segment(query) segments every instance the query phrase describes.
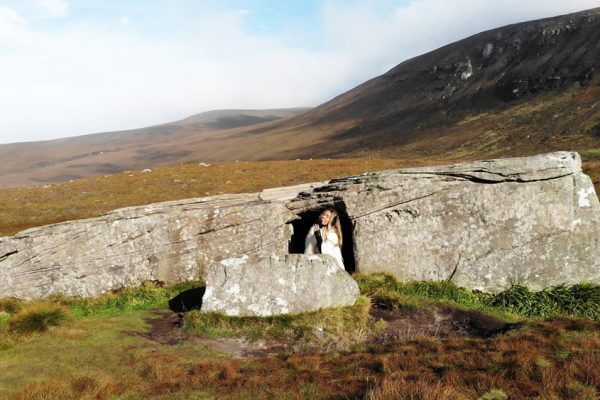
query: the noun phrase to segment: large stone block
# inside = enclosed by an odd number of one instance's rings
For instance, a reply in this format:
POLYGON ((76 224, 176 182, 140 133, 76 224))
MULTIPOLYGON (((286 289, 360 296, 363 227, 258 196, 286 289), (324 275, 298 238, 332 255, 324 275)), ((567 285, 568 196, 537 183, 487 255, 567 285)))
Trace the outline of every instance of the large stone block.
POLYGON ((10 237, 0 238, 0 297, 41 298, 56 292, 72 295, 95 296, 111 289, 156 279, 170 283, 205 277, 212 262, 230 258, 284 256, 289 252, 291 238, 303 242, 305 233, 298 229, 306 224, 296 224, 302 215, 314 215, 324 207, 334 205, 340 212, 346 227, 344 242, 359 272, 388 272, 403 280, 450 280, 461 286, 486 291, 499 291, 516 282, 537 289, 562 283, 600 282, 600 205, 591 181, 582 171, 580 157, 574 152, 558 152, 530 157, 479 161, 453 165, 393 170, 285 188, 276 188, 254 194, 218 196, 154 204, 117 210, 100 217, 31 229, 10 237))
POLYGON ((270 255, 273 251, 282 254, 286 253, 291 232, 286 222, 296 217, 281 203, 266 203, 254 195, 228 195, 151 204, 146 206, 125 208, 108 213, 100 217, 45 226, 24 231, 13 237, 0 238, 0 297, 13 296, 29 299, 42 298, 54 293, 63 293, 69 295, 96 296, 112 289, 137 285, 146 280, 159 280, 170 284, 204 277, 209 265, 215 260, 246 255, 270 255))
POLYGON ((202 303, 202 311, 220 312, 230 316, 266 316, 314 311, 324 308, 353 305, 359 294, 358 285, 347 272, 339 268, 333 258, 328 255, 312 255, 295 254, 291 255, 252 258, 246 257, 226 259, 212 264, 208 272, 206 290, 202 303))
POLYGON ((325 203, 333 203, 344 209, 354 226, 354 251, 357 270, 364 273, 388 272, 403 280, 451 280, 460 286, 487 291, 499 291, 516 282, 537 289, 562 283, 572 284, 584 281, 600 283, 600 206, 591 181, 581 170, 581 162, 577 153, 559 152, 531 157, 491 160, 445 166, 396 170, 336 180, 291 203, 294 210, 306 209, 325 203))

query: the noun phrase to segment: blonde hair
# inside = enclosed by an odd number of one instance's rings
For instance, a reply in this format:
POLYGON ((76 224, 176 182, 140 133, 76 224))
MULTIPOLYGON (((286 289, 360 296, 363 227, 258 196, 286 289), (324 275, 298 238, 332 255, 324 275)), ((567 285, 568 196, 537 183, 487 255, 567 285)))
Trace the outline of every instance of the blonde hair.
POLYGON ((326 233, 332 231, 337 234, 338 238, 338 245, 341 249, 343 243, 341 225, 339 215, 337 211, 332 207, 327 207, 321 214, 327 211, 331 212, 330 213, 330 219, 328 224, 325 228, 326 233))

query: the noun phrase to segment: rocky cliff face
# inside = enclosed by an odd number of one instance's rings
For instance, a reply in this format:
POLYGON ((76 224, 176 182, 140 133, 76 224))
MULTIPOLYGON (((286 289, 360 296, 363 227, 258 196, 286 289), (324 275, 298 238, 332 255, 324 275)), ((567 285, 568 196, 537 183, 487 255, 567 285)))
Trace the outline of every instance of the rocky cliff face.
POLYGON ((352 129, 338 135, 338 139, 368 135, 366 146, 376 139, 384 138, 388 142, 407 143, 416 139, 415 132, 427 131, 426 126, 442 128, 461 120, 464 115, 471 115, 481 112, 494 113, 549 92, 557 93, 576 83, 581 86, 586 86, 600 69, 600 48, 597 44, 600 40, 600 8, 577 13, 505 26, 480 33, 403 62, 381 76, 374 78, 297 118, 313 123, 342 120, 349 118, 360 119, 362 123, 352 129))
POLYGON ((345 229, 345 263, 360 272, 389 272, 402 279, 425 279, 450 280, 461 286, 487 291, 498 291, 516 282, 538 289, 559 283, 600 282, 600 205, 589 178, 581 172, 579 156, 575 153, 559 152, 534 157, 492 160, 445 166, 386 171, 341 179, 325 183, 267 190, 259 194, 219 196, 121 209, 96 218, 31 229, 12 237, 0 238, 0 297, 41 298, 58 291, 70 295, 93 296, 114 288, 137 284, 144 280, 156 279, 171 283, 199 277, 205 278, 212 262, 250 255, 256 258, 285 255, 301 249, 306 228, 323 207, 333 205, 342 213, 345 229))

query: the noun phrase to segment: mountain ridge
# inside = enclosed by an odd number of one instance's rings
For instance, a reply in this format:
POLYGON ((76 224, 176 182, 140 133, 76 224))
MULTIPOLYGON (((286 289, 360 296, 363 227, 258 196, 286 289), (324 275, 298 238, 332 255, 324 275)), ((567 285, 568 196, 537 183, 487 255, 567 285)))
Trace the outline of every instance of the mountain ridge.
MULTIPOLYGON (((277 119, 244 118, 218 122, 209 129, 194 123, 194 117, 175 129, 184 133, 173 140, 175 135, 158 144, 146 143, 142 147, 124 152, 120 169, 148 168, 190 161, 279 160, 302 158, 342 158, 355 157, 404 159, 430 157, 455 161, 530 155, 560 150, 572 150, 584 152, 584 161, 600 162, 600 44, 600 7, 575 13, 504 26, 479 33, 410 59, 315 108, 277 119)), ((82 152, 85 163, 68 160, 74 155, 65 150, 65 160, 51 166, 38 165, 36 171, 25 171, 19 176, 13 175, 13 182, 28 177, 29 182, 45 182, 116 171, 111 163, 101 161, 93 148, 89 156, 82 152), (87 164, 94 161, 93 169, 87 164)), ((6 186, 8 181, 0 169, 0 186, 6 186)), ((44 162, 38 153, 37 163, 44 162)))

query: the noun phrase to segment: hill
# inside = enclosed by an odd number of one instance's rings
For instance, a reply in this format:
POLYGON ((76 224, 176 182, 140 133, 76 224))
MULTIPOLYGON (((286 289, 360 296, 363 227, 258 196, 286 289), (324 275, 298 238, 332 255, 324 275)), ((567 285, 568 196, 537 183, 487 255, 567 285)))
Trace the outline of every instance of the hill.
MULTIPOLYGON (((584 12, 512 25, 486 31, 401 63, 386 73, 367 82, 306 113, 283 122, 246 130, 244 135, 233 135, 231 140, 238 144, 229 148, 252 149, 237 156, 257 159, 308 157, 343 157, 351 156, 421 157, 431 155, 464 159, 528 155, 561 149, 589 150, 600 148, 600 92, 598 72, 600 65, 600 7, 584 12), (270 146, 260 149, 251 145, 260 142, 268 142, 270 146)), ((223 158, 231 157, 234 150, 218 154, 223 158)))
POLYGON ((93 136, 87 139, 88 146, 81 147, 68 140, 31 144, 27 147, 0 146, 0 155, 7 161, 0 168, 0 186, 7 186, 60 181, 121 170, 174 164, 187 161, 282 160, 314 158, 433 158, 450 161, 532 155, 558 150, 574 150, 580 152, 596 185, 600 180, 600 136, 600 46, 600 7, 577 13, 511 25, 483 32, 403 62, 386 73, 370 80, 328 102, 306 112, 268 122, 251 117, 234 117, 209 124, 211 129, 193 117, 162 133, 164 126, 147 128, 134 145, 117 147, 122 134, 105 134, 106 141, 93 144, 93 136))
POLYGON ((0 158, 4 161, 0 166, 0 187, 62 182, 83 177, 112 173, 127 170, 175 164, 195 159, 190 143, 196 144, 212 134, 217 137, 224 130, 254 125, 289 117, 304 112, 306 108, 255 110, 216 110, 195 115, 179 121, 127 131, 107 132, 54 140, 0 145, 0 158))

